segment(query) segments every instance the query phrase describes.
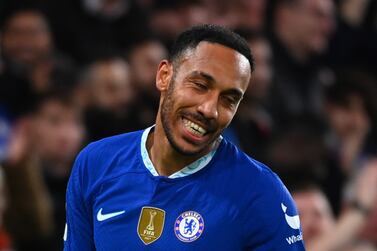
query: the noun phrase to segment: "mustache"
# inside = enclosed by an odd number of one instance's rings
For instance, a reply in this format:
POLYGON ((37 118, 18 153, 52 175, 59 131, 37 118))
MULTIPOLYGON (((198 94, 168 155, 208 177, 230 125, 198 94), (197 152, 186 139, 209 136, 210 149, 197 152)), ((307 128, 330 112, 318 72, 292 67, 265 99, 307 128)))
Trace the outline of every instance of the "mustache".
POLYGON ((208 132, 212 132, 217 130, 218 126, 215 120, 211 119, 207 119, 206 117, 199 113, 193 113, 185 111, 181 113, 182 116, 191 120, 195 122, 199 122, 204 126, 207 131, 208 132))

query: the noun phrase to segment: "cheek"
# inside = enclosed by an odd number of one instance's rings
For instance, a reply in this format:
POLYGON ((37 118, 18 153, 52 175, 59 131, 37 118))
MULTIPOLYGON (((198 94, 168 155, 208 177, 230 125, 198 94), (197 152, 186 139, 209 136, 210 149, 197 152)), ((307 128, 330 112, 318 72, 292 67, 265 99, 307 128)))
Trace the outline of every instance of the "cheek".
POLYGON ((82 128, 80 127, 72 127, 70 131, 69 137, 70 141, 69 141, 72 148, 78 148, 80 145, 83 138, 84 132, 82 128))
POLYGON ((231 110, 229 109, 220 108, 219 111, 219 116, 218 120, 219 126, 223 129, 228 126, 231 122, 237 110, 237 107, 231 110))
POLYGON ((202 102, 198 95, 189 91, 185 92, 174 92, 169 95, 168 100, 169 98, 168 104, 169 102, 170 112, 175 113, 175 112, 180 110, 191 109, 195 107, 202 102))

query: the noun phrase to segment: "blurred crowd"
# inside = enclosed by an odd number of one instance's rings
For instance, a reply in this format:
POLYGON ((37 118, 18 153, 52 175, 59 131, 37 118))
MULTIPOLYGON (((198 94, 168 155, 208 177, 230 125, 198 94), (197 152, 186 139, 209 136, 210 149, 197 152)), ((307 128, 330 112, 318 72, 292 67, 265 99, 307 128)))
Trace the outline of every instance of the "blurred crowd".
POLYGON ((246 38, 255 57, 256 69, 236 115, 224 135, 251 156, 268 164, 282 179, 291 191, 299 209, 304 238, 309 251, 372 251, 377 249, 377 1, 368 0, 77 0, 1 0, 0 8, 0 251, 47 250, 62 250, 65 219, 65 191, 72 164, 77 153, 89 142, 112 135, 145 128, 153 124, 159 103, 159 94, 155 86, 155 75, 159 62, 166 57, 176 35, 192 25, 203 23, 219 24, 230 28, 246 38))

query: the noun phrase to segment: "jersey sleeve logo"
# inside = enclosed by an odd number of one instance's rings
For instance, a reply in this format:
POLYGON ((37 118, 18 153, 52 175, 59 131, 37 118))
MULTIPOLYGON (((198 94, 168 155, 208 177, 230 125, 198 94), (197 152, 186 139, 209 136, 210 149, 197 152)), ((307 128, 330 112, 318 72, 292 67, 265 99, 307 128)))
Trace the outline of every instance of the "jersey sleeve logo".
POLYGON ((140 214, 137 231, 139 237, 143 242, 146 245, 150 244, 160 238, 161 235, 163 231, 165 218, 165 211, 161 209, 152 207, 143 207, 140 214))
POLYGON ((204 230, 204 221, 202 216, 198 213, 194 211, 187 211, 183 213, 176 219, 174 228, 175 234, 178 239, 183 242, 190 242, 194 241, 200 237, 204 230))
POLYGON ((281 207, 285 215, 285 219, 288 225, 293 229, 299 229, 300 227, 300 220, 298 215, 290 216, 287 213, 287 207, 282 203, 281 202, 281 207))
POLYGON ((105 214, 102 213, 103 208, 102 208, 98 211, 97 216, 97 220, 101 222, 114 217, 125 213, 124 209, 123 211, 114 212, 105 214))

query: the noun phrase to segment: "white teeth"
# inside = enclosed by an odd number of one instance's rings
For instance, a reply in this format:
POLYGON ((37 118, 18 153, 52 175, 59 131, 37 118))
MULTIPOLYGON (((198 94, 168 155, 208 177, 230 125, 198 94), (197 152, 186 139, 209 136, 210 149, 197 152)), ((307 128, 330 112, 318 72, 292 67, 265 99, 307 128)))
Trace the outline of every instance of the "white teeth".
POLYGON ((199 136, 203 136, 207 131, 203 128, 197 124, 193 122, 186 119, 183 119, 184 124, 187 129, 194 134, 195 134, 199 136))

